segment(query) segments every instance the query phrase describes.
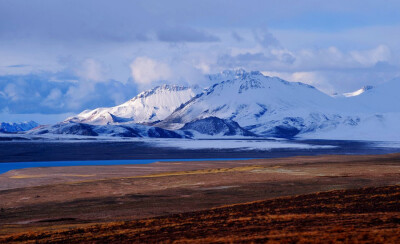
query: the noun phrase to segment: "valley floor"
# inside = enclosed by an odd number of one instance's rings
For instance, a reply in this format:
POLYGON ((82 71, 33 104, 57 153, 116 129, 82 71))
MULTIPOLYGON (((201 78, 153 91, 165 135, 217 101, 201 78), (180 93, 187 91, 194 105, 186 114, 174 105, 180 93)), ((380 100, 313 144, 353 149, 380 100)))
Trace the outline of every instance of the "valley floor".
POLYGON ((164 241, 173 238, 182 241, 196 240, 200 242, 209 241, 290 240, 307 240, 330 237, 332 241, 362 239, 380 241, 393 241, 399 237, 400 225, 400 192, 398 186, 388 187, 383 186, 400 184, 400 154, 382 155, 338 155, 244 160, 240 161, 176 162, 162 162, 145 165, 91 166, 44 168, 16 170, 0 175, 0 242, 22 242, 39 240, 43 242, 67 241, 67 236, 71 236, 70 242, 103 241, 128 241, 147 242, 164 241), (207 209, 234 204, 334 190, 356 189, 370 187, 363 190, 340 191, 272 200, 212 210, 207 209), (178 215, 184 212, 205 211, 178 215), (112 223, 116 221, 134 221, 112 223))

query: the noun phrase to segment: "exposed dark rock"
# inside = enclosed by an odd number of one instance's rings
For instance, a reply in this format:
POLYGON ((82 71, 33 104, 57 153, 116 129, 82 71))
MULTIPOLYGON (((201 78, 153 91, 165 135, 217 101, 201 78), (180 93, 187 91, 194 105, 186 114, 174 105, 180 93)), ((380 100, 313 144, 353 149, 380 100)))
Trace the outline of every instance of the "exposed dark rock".
POLYGON ((248 131, 241 127, 240 127, 238 123, 231 120, 226 120, 215 117, 206 117, 208 118, 201 119, 187 123, 180 130, 193 130, 203 134, 214 135, 220 134, 226 136, 240 135, 245 136, 255 136, 254 134, 248 131))

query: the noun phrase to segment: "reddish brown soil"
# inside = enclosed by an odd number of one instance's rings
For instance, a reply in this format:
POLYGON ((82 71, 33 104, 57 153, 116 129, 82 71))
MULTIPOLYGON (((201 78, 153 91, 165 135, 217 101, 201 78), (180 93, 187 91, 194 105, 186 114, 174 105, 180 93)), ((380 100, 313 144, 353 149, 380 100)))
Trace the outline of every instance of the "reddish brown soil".
POLYGON ((343 242, 350 243, 400 243, 400 186, 389 186, 387 187, 367 188, 351 190, 342 190, 295 196, 228 206, 207 210, 133 221, 101 224, 59 231, 33 232, 9 236, 0 238, 0 242, 15 243, 23 242, 54 243, 169 243, 194 242, 198 243, 245 242, 253 242, 308 243, 312 242, 329 243, 343 242))

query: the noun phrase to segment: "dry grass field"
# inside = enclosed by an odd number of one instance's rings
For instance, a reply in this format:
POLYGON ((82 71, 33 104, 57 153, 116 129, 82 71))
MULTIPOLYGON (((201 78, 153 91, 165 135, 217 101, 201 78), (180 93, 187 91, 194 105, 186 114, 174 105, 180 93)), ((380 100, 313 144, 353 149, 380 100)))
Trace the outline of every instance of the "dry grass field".
POLYGON ((0 237, 0 242, 9 243, 155 243, 210 243, 233 242, 310 243, 336 243, 340 242, 349 243, 400 243, 400 186, 388 186, 347 190, 339 190, 267 200, 227 206, 206 210, 145 219, 132 221, 104 223, 93 225, 88 225, 64 230, 29 232, 0 237))

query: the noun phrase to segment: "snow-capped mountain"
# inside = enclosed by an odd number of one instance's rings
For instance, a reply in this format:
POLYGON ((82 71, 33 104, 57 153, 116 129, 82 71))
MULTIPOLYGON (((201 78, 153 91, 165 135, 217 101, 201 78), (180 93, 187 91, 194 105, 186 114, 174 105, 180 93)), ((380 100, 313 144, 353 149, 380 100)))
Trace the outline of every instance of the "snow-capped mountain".
POLYGON ((33 121, 28 121, 30 122, 11 123, 8 123, 4 122, 0 123, 0 132, 8 133, 12 133, 24 131, 27 131, 36 127, 40 125, 39 124, 33 121))
POLYGON ((162 120, 168 116, 178 107, 202 91, 199 87, 186 87, 171 85, 165 85, 161 86, 158 86, 150 90, 145 91, 139 94, 130 100, 118 106, 107 108, 99 108, 92 110, 86 110, 76 116, 67 119, 67 121, 97 125, 136 123, 150 123, 162 120))
POLYGON ((276 77, 268 77, 259 72, 246 72, 242 70, 234 72, 225 72, 218 75, 210 76, 212 80, 226 79, 212 86, 180 107, 163 121, 155 125, 163 128, 174 129, 184 128, 185 124, 201 119, 212 117, 235 121, 242 127, 257 135, 280 137, 291 137, 301 133, 311 132, 320 128, 333 127, 341 123, 351 123, 355 118, 343 114, 343 100, 336 99, 323 93, 311 86, 302 83, 288 82, 276 77))
POLYGON ((355 92, 333 97, 326 94, 311 86, 302 83, 288 82, 276 77, 268 77, 257 71, 249 72, 242 70, 235 70, 207 76, 215 84, 206 89, 164 85, 141 93, 132 99, 121 105, 109 108, 101 108, 85 111, 78 115, 56 125, 39 128, 29 132, 35 134, 42 134, 49 133, 58 134, 101 135, 135 137, 196 137, 201 134, 211 136, 256 136, 290 138, 361 139, 388 138, 396 140, 400 138, 400 107, 397 93, 400 89, 400 79, 394 80, 377 87, 365 87, 355 92))

